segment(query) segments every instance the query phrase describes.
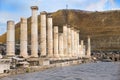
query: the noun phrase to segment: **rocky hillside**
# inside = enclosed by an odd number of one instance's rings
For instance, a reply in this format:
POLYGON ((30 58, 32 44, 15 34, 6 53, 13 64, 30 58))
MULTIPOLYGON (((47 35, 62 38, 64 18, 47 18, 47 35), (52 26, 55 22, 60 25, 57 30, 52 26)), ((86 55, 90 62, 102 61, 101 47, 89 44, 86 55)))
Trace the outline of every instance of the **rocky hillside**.
MULTIPOLYGON (((113 11, 97 12, 92 12, 77 10, 60 10, 58 11, 53 13, 49 13, 52 14, 53 18, 53 24, 55 25, 59 25, 59 29, 60 33, 62 31, 62 27, 66 22, 72 26, 78 28, 80 31, 80 38, 81 40, 84 39, 86 44, 86 42, 87 36, 90 35, 91 37, 92 50, 119 50, 120 48, 120 11, 117 10, 113 11), (68 14, 66 19, 66 13, 68 14)), ((18 27, 20 26, 18 22, 16 25, 16 43, 18 43, 20 42, 19 39, 20 28, 18 27)), ((30 42, 30 18, 28 18, 28 32, 29 44, 30 42)), ((6 33, 1 36, 0 37, 0 42, 1 42, 5 43, 6 39, 6 33)), ((38 21, 40 21, 40 17, 38 14, 38 21)), ((40 22, 39 24, 39 32, 40 30, 40 22)))

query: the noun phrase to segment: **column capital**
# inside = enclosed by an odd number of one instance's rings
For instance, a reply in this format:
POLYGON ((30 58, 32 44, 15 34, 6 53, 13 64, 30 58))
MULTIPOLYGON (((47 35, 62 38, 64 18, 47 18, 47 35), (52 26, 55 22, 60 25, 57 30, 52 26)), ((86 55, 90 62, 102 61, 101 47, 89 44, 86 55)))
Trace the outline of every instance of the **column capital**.
POLYGON ((7 20, 7 24, 14 24, 14 21, 13 20, 9 20, 8 22, 7 20))
POLYGON ((48 13, 46 11, 42 11, 41 13, 40 11, 40 14, 45 15, 48 13))
POLYGON ((22 23, 26 23, 27 22, 27 18, 25 18, 21 17, 21 21, 22 23))
POLYGON ((38 6, 31 6, 31 9, 34 10, 38 10, 38 6))
POLYGON ((48 15, 47 18, 52 18, 52 15, 48 15))

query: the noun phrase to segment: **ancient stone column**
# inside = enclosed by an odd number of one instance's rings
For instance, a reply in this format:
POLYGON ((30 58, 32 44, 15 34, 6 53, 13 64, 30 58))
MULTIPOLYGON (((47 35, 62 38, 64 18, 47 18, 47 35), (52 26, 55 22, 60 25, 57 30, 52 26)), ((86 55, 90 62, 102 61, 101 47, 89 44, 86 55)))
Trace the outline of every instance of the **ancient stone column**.
POLYGON ((84 54, 84 50, 83 47, 84 49, 84 44, 83 40, 81 40, 80 51, 80 57, 82 57, 86 54, 84 54))
POLYGON ((7 24, 7 46, 6 44, 7 51, 6 49, 7 53, 7 56, 14 56, 15 54, 15 26, 14 21, 8 21, 7 24))
POLYGON ((63 46, 63 33, 59 33, 59 55, 60 57, 64 57, 63 46))
POLYGON ((67 57, 68 56, 67 45, 67 25, 64 25, 63 28, 63 45, 64 43, 63 47, 64 51, 64 56, 67 57))
POLYGON ((91 56, 91 48, 90 37, 88 35, 88 42, 87 53, 87 57, 90 58, 91 56))
POLYGON ((77 35, 76 33, 77 37, 77 54, 79 58, 80 56, 79 45, 79 30, 77 30, 77 35))
POLYGON ((58 26, 54 26, 54 57, 58 58, 59 57, 58 50, 58 26))
POLYGON ((74 57, 77 57, 77 33, 75 29, 74 30, 74 57))
POLYGON ((72 28, 71 31, 71 48, 72 50, 71 49, 72 57, 74 57, 74 28, 72 28))
POLYGON ((20 55, 24 57, 28 57, 27 48, 27 19, 25 18, 21 18, 20 27, 20 55))
POLYGON ((48 57, 53 57, 53 29, 52 31, 53 24, 51 15, 49 15, 47 19, 48 26, 47 24, 48 28, 48 30, 47 35, 48 33, 47 37, 48 41, 47 40, 48 50, 48 57))
POLYGON ((46 17, 47 13, 45 11, 41 12, 40 16, 41 14, 41 22, 40 35, 40 47, 41 57, 45 57, 46 55, 46 47, 47 49, 46 44, 46 35, 47 37, 46 32, 46 17))
POLYGON ((37 6, 33 6, 31 7, 32 11, 31 22, 31 56, 34 57, 38 57, 38 20, 37 13, 38 7, 37 6))
POLYGON ((68 55, 70 57, 72 57, 71 52, 71 29, 69 25, 68 24, 67 33, 67 43, 68 55))

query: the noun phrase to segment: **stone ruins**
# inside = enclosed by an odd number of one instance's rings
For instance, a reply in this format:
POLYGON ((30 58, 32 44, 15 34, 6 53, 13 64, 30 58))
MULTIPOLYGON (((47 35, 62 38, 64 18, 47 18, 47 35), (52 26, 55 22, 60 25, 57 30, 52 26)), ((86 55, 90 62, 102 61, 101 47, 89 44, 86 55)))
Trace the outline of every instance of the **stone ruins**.
MULTIPOLYGON (((52 15, 51 15, 44 11, 40 13, 40 22, 39 22, 37 13, 38 9, 38 7, 36 6, 32 6, 31 8, 32 12, 31 21, 31 42, 30 49, 31 53, 28 52, 28 34, 27 30, 28 26, 27 18, 23 18, 23 16, 20 20, 20 55, 18 56, 24 57, 22 58, 27 59, 27 62, 29 62, 31 66, 42 65, 49 65, 53 63, 61 62, 61 65, 63 62, 67 62, 72 61, 71 64, 77 63, 74 61, 79 61, 77 62, 81 63, 81 59, 85 58, 87 59, 91 59, 91 52, 90 37, 88 37, 88 44, 86 49, 84 43, 84 42, 82 39, 80 44, 79 40, 80 42, 79 34, 79 30, 74 27, 67 24, 63 24, 62 32, 59 32, 59 26, 53 24, 53 22, 52 15), (40 29, 38 29, 38 23, 40 23, 40 29), (38 34, 38 30, 40 30, 40 35, 38 34), (39 55, 39 51, 40 49, 40 53, 39 55)), ((7 22, 7 34, 6 51, 6 56, 9 57, 13 57, 17 56, 15 54, 15 25, 14 21, 11 21, 11 20, 7 22)), ((17 59, 16 57, 15 59, 17 59)), ((67 64, 69 64, 68 62, 67 64)))
MULTIPOLYGON (((58 30, 59 26, 53 26, 54 24, 53 25, 52 15, 48 15, 47 12, 44 11, 40 13, 41 21, 40 20, 41 25, 40 32, 40 44, 38 42, 38 17, 37 13, 38 7, 36 6, 32 6, 31 8, 32 12, 31 21, 31 55, 28 55, 27 48, 27 18, 21 18, 20 25, 20 56, 23 56, 25 58, 35 57, 35 58, 39 57, 56 58, 79 58, 86 57, 90 58, 91 54, 90 37, 88 37, 88 44, 87 53, 85 47, 85 46, 82 39, 80 44, 79 42, 79 30, 78 30, 72 26, 68 25, 67 24, 63 25, 63 33, 59 33, 58 30), (38 56, 38 52, 39 44, 40 46, 40 56, 38 56)), ((14 21, 11 21, 11 20, 7 22, 7 43, 6 41, 7 47, 7 56, 15 56, 15 25, 14 21)))

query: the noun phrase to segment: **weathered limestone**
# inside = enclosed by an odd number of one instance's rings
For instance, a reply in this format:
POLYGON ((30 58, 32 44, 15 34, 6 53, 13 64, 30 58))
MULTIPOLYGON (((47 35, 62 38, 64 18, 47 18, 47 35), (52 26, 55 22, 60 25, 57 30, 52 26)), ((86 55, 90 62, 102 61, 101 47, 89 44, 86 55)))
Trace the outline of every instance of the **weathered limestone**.
POLYGON ((58 50, 58 26, 54 26, 54 57, 57 58, 59 57, 58 50))
POLYGON ((63 45, 64 43, 63 47, 64 51, 64 56, 67 57, 68 56, 67 45, 67 25, 64 25, 63 28, 63 45))
POLYGON ((45 57, 46 55, 46 47, 47 49, 46 44, 46 17, 47 13, 44 11, 42 12, 41 12, 40 16, 41 14, 41 27, 40 31, 41 29, 40 34, 40 45, 41 57, 45 57))
POLYGON ((47 37, 48 41, 47 40, 48 50, 48 57, 53 57, 53 31, 52 27, 53 27, 52 17, 49 15, 47 19, 48 26, 48 30, 47 35, 48 33, 47 37))
POLYGON ((37 13, 38 7, 37 6, 33 6, 31 7, 32 11, 31 24, 31 56, 34 57, 38 57, 38 20, 37 13))
POLYGON ((68 26, 67 31, 67 44, 68 52, 68 56, 71 57, 72 56, 71 51, 71 30, 70 26, 68 26))
POLYGON ((25 18, 21 18, 20 29, 20 55, 24 57, 28 57, 27 48, 27 19, 25 18))
POLYGON ((71 49, 72 57, 74 57, 74 28, 72 28, 71 31, 71 48, 72 50, 71 49))
POLYGON ((63 33, 59 33, 59 55, 60 57, 64 57, 63 44, 64 46, 63 41, 63 33))
POLYGON ((88 44, 87 53, 87 57, 90 58, 91 56, 91 45, 90 40, 90 36, 88 36, 88 44))
POLYGON ((7 56, 14 56, 15 54, 15 26, 14 21, 8 21, 7 24, 7 47, 6 45, 7 49, 6 52, 7 50, 7 56))

